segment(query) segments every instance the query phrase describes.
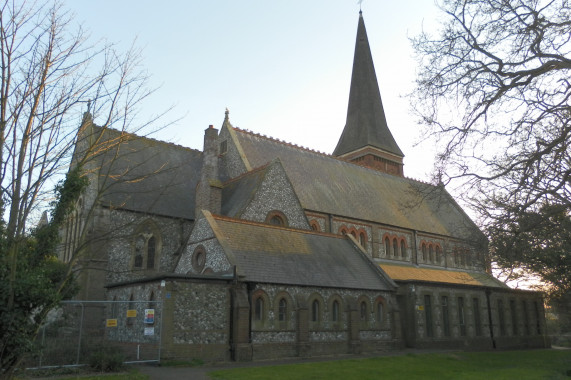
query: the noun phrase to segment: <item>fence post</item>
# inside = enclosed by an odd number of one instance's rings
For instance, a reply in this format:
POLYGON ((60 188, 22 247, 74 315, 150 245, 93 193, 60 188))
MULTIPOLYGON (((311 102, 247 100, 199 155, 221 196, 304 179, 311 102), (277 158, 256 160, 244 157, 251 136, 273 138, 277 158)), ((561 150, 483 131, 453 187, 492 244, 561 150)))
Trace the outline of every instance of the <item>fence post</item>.
POLYGON ((164 299, 160 301, 161 308, 160 317, 161 319, 160 324, 159 341, 158 354, 158 358, 157 358, 159 365, 161 360, 162 339, 163 331, 164 311, 164 299))
POLYGON ((82 333, 83 325, 84 311, 84 307, 83 303, 80 302, 81 310, 81 314, 80 325, 78 342, 77 353, 76 363, 77 365, 79 364, 81 348, 82 333))
POLYGON ((42 340, 40 352, 39 359, 39 367, 43 366, 42 365, 43 352, 45 343, 45 326, 42 326, 42 340))

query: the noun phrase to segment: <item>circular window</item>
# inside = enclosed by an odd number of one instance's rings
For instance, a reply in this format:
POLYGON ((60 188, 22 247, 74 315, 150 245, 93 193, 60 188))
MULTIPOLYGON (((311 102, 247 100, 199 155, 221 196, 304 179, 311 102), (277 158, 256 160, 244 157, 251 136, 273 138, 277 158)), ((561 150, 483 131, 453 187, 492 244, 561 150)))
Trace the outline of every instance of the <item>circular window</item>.
POLYGON ((192 263, 193 269, 197 272, 201 272, 204 268, 206 261, 206 252, 205 248, 201 245, 197 247, 194 250, 192 258, 192 263))

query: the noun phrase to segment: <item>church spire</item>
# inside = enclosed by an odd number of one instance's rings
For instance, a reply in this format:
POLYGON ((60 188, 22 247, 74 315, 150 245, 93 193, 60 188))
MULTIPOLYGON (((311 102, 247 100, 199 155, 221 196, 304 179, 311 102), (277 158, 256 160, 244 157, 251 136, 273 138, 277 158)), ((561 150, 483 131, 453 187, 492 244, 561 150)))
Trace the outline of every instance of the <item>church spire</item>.
POLYGON ((393 174, 402 175, 402 159, 404 155, 398 146, 389 129, 387 124, 371 53, 362 13, 359 11, 359 18, 347 115, 346 124, 341 137, 333 153, 334 156, 340 156, 360 164, 393 174), (370 156, 368 161, 365 156, 370 156))

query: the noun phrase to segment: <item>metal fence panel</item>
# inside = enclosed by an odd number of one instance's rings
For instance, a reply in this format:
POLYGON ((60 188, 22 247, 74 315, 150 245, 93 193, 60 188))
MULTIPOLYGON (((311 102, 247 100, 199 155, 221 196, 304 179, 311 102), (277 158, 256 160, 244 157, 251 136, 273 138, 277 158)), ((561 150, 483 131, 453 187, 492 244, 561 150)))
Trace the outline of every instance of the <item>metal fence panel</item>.
POLYGON ((25 363, 26 367, 39 368, 43 367, 83 365, 88 364, 93 355, 105 351, 117 351, 125 363, 140 362, 160 362, 163 306, 161 301, 64 301, 59 309, 52 311, 37 335, 35 351, 27 359, 25 363))

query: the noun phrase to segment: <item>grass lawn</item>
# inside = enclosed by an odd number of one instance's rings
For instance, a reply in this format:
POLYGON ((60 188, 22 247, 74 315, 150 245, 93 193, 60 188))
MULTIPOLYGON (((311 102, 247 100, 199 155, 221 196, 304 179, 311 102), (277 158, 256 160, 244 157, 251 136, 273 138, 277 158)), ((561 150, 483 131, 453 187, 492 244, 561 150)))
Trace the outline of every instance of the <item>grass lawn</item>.
POLYGON ((571 375, 571 350, 531 350, 529 351, 483 352, 466 352, 431 354, 410 354, 402 356, 387 356, 375 358, 345 360, 264 367, 243 368, 217 371, 209 373, 212 378, 229 380, 284 379, 384 379, 428 379, 497 380, 504 379, 509 380, 568 379, 567 370, 571 375))
POLYGON ((85 371, 76 371, 77 373, 62 371, 46 371, 34 373, 29 373, 28 376, 17 376, 16 380, 54 379, 61 379, 70 380, 74 379, 87 380, 148 380, 148 376, 139 372, 136 369, 132 369, 127 372, 117 373, 89 373, 85 371))

